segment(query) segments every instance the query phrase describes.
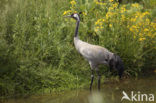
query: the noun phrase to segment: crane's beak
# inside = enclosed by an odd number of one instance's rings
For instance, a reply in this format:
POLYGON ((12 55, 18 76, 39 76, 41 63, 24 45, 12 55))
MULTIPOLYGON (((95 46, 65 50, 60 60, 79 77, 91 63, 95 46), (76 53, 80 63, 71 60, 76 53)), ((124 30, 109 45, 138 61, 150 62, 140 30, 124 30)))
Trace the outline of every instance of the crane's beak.
POLYGON ((68 16, 63 16, 66 18, 71 18, 71 15, 66 15, 68 16))

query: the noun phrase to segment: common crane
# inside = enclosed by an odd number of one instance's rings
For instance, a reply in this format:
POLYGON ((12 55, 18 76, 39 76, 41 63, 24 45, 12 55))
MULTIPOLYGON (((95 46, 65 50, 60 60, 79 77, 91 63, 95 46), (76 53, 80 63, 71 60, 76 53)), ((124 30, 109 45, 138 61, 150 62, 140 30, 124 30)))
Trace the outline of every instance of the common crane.
POLYGON ((111 52, 105 48, 102 47, 97 45, 93 45, 83 41, 79 39, 78 34, 80 19, 79 14, 75 13, 71 14, 73 15, 69 15, 65 17, 69 17, 74 19, 78 22, 76 22, 76 26, 74 38, 74 44, 77 51, 89 62, 91 69, 91 76, 90 91, 92 90, 92 86, 94 78, 94 72, 95 70, 98 76, 98 90, 100 90, 100 81, 101 75, 100 75, 98 66, 101 64, 108 65, 110 68, 110 72, 113 68, 116 69, 117 69, 119 77, 120 79, 122 75, 124 70, 123 62, 122 62, 121 58, 117 55, 111 52))

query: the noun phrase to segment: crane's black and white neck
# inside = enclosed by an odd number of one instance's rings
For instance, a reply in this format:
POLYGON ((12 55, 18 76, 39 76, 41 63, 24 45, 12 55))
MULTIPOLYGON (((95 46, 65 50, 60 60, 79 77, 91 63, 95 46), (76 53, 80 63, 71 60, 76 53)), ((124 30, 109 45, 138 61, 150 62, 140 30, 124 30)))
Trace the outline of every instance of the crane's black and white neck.
POLYGON ((72 14, 71 17, 75 19, 77 21, 76 24, 75 34, 74 37, 77 38, 78 38, 78 33, 79 27, 80 19, 79 15, 75 13, 76 14, 72 14))

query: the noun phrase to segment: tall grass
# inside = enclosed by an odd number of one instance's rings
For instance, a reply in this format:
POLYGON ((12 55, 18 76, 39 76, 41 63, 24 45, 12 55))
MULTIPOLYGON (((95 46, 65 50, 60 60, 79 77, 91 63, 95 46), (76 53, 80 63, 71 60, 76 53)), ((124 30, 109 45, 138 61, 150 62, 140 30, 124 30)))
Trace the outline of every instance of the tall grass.
MULTIPOLYGON (((4 7, 1 11, 0 22, 0 83, 0 95, 3 96, 14 95, 27 94, 39 92, 56 91, 84 87, 85 84, 88 84, 88 80, 90 79, 90 69, 88 64, 76 51, 73 45, 73 35, 75 27, 75 21, 63 18, 63 14, 83 11, 83 15, 81 15, 80 31, 79 34, 81 39, 90 43, 99 45, 103 46, 107 48, 111 51, 120 55, 124 62, 125 66, 125 75, 133 75, 137 76, 138 73, 142 71, 142 68, 149 69, 155 66, 154 64, 156 59, 155 52, 155 39, 156 41, 155 32, 155 24, 153 21, 153 17, 149 14, 142 19, 143 20, 149 19, 149 23, 144 28, 137 25, 140 21, 132 22, 128 20, 133 18, 137 11, 142 14, 145 11, 141 5, 139 5, 139 8, 131 8, 131 4, 120 6, 118 6, 110 10, 110 8, 116 3, 114 2, 106 4, 92 1, 93 0, 80 0, 79 2, 73 3, 69 0, 13 0, 12 3, 6 3, 4 7), (138 26, 141 33, 146 27, 150 26, 148 33, 142 34, 146 37, 139 37, 139 32, 134 32, 136 28, 129 29, 135 25, 138 26), (121 20, 122 16, 119 10, 124 10, 125 7, 128 11, 124 12, 125 20, 121 20), (109 12, 114 13, 118 13, 118 15, 115 15, 108 18, 106 16, 109 12), (146 36, 150 32, 153 36, 146 36), (153 27, 151 27, 151 23, 153 23, 153 27), (146 40, 142 39, 146 38, 146 40)), ((105 73, 106 75, 109 73, 105 73)))
MULTIPOLYGON (((79 55, 75 57, 76 53, 72 44, 72 38, 71 33, 72 35, 73 30, 68 29, 68 27, 63 23, 64 19, 62 13, 64 9, 68 8, 68 1, 53 1, 47 0, 49 1, 42 0, 38 1, 32 0, 15 0, 13 4, 6 6, 3 16, 0 21, 2 25, 1 26, 1 69, 1 82, 0 87, 1 95, 14 95, 32 93, 46 88, 52 91, 58 90, 62 90, 72 88, 78 88, 80 85, 77 83, 80 82, 80 76, 84 71, 80 72, 77 65, 72 64, 70 60, 74 60, 75 64, 77 62, 75 58, 80 58, 79 55), (75 71, 79 71, 79 74, 77 72, 75 71)), ((77 61, 82 62, 81 59, 77 61)))

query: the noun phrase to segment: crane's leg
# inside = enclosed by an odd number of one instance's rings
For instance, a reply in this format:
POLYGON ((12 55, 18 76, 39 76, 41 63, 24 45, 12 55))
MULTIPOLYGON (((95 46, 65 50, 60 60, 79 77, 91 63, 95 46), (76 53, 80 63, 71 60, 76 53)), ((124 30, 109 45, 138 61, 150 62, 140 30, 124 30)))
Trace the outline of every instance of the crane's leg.
POLYGON ((94 77, 94 70, 92 68, 91 73, 91 81, 90 86, 90 90, 91 92, 92 88, 94 77))
POLYGON ((96 69, 96 72, 98 76, 98 89, 100 92, 100 83, 101 79, 100 81, 101 77, 101 76, 98 69, 96 69))

